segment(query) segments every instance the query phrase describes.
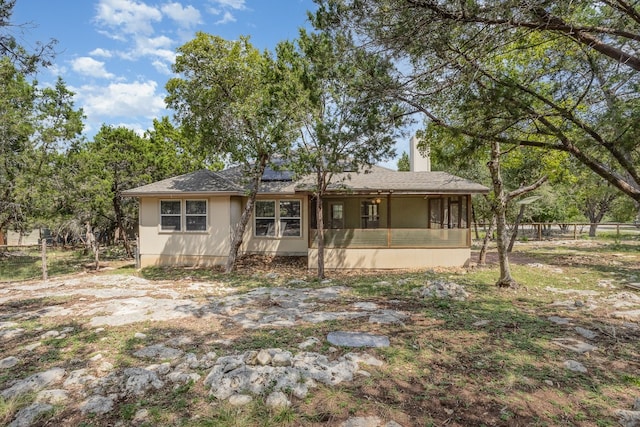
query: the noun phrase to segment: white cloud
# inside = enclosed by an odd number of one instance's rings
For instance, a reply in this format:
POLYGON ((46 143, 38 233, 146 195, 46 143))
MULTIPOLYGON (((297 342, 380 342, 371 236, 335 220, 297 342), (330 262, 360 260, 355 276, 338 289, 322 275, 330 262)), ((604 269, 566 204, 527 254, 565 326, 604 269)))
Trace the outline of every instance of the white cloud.
POLYGON ((208 7, 208 12, 216 16, 222 15, 221 19, 215 22, 215 24, 224 24, 232 22, 236 22, 236 19, 232 12, 233 11, 243 10, 247 9, 245 2, 245 0, 210 0, 212 6, 208 7))
POLYGON ((165 108, 164 95, 156 92, 158 84, 154 81, 137 82, 129 83, 112 83, 107 86, 93 86, 87 85, 74 89, 79 106, 83 107, 89 121, 95 121, 99 118, 103 122, 105 117, 144 117, 149 119, 158 117, 165 108))
POLYGON ((227 11, 225 12, 224 13, 222 19, 219 20, 214 23, 217 24, 225 24, 230 22, 234 22, 237 20, 236 19, 231 12, 227 11))
POLYGON ((189 28, 202 23, 200 12, 192 6, 183 7, 180 3, 167 3, 161 7, 162 12, 167 16, 178 23, 182 27, 189 28))
MULTIPOLYGON (((110 29, 116 29, 126 34, 142 34, 149 35, 154 33, 152 23, 161 21, 162 15, 160 10, 144 3, 140 3, 133 0, 99 0, 97 7, 97 14, 96 19, 97 23, 110 29)), ((110 31, 104 33, 109 36, 116 39, 122 39, 121 35, 110 31)))
POLYGON ((245 0, 212 0, 213 3, 218 5, 223 8, 229 8, 237 10, 241 10, 246 9, 245 0))
POLYGON ((104 62, 98 61, 90 57, 80 57, 72 60, 71 63, 72 69, 76 72, 83 75, 98 78, 112 78, 115 76, 111 73, 107 72, 104 66, 104 62))
POLYGON ((143 137, 147 129, 140 123, 126 123, 123 122, 112 125, 112 126, 117 128, 118 127, 122 127, 127 128, 134 131, 137 135, 143 137))
POLYGON ((170 65, 165 62, 159 60, 155 60, 153 61, 152 62, 152 66, 160 73, 166 75, 170 75, 172 74, 172 70, 170 65))
POLYGON ((89 53, 89 55, 94 56, 107 58, 111 58, 113 55, 111 51, 105 49, 99 48, 95 49, 89 53))

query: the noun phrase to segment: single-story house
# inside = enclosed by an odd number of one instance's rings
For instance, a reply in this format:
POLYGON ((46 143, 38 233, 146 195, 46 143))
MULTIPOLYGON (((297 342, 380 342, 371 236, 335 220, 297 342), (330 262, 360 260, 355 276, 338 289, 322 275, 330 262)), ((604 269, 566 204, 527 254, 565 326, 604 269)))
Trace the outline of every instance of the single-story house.
MULTIPOLYGON (((325 268, 330 269, 361 269, 420 268, 435 266, 462 266, 469 262, 471 241, 471 194, 488 193, 487 187, 447 173, 424 170, 401 172, 375 166, 365 172, 352 172, 339 176, 323 200, 325 232, 325 268)), ((138 197, 140 202, 139 229, 139 253, 141 266, 168 265, 210 266, 224 264, 229 251, 232 232, 247 201, 247 192, 239 166, 221 171, 202 170, 164 180, 126 191, 127 196, 138 197)), ((253 216, 246 229, 240 254, 261 254, 308 257, 308 266, 312 269, 317 267, 315 203, 306 180, 293 181, 291 173, 266 169, 254 208, 253 216)), ((412 169, 429 167, 421 164, 412 151, 412 169)))

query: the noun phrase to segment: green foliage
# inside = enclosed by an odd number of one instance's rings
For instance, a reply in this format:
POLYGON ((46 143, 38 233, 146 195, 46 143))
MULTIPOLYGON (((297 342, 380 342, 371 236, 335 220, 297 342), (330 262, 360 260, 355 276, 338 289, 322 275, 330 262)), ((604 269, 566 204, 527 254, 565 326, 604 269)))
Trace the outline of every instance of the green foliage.
POLYGON ((0 230, 4 230, 9 226, 18 230, 23 230, 36 218, 46 218, 52 211, 52 200, 51 194, 55 184, 55 161, 64 145, 76 138, 82 130, 83 111, 74 109, 72 94, 60 79, 53 88, 39 89, 35 83, 28 83, 24 75, 17 71, 7 58, 1 58, 0 66, 0 153, 3 160, 0 167, 0 230))
POLYGON ((410 164, 409 155, 405 152, 403 152, 397 163, 397 170, 400 171, 410 171, 410 164))
POLYGON ((262 54, 251 45, 247 37, 242 37, 235 41, 228 41, 219 37, 199 32, 194 39, 179 48, 174 69, 180 76, 169 80, 166 86, 168 93, 166 100, 168 106, 174 110, 176 119, 182 124, 186 136, 193 139, 197 149, 246 165, 256 162, 263 155, 286 152, 297 135, 296 107, 292 101, 297 97, 288 81, 286 71, 267 53, 262 54))
POLYGON ((248 199, 238 224, 234 229, 226 267, 227 272, 233 270, 244 232, 251 216, 257 193, 265 168, 276 154, 285 155, 290 151, 293 141, 297 138, 304 110, 300 104, 301 93, 288 65, 281 60, 279 51, 275 59, 267 52, 261 53, 251 45, 247 37, 241 37, 235 41, 228 41, 216 36, 199 32, 196 37, 179 48, 174 70, 180 77, 170 79, 166 86, 168 93, 166 104, 175 111, 175 116, 195 145, 194 151, 213 152, 213 156, 240 165, 248 183, 248 199))
MULTIPOLYGON (((429 126, 447 129, 461 146, 456 152, 473 152, 494 141, 513 147, 527 146, 542 150, 539 156, 527 154, 525 160, 547 157, 553 150, 566 153, 634 200, 640 201, 639 141, 634 136, 640 128, 640 97, 637 90, 640 80, 640 57, 636 55, 638 23, 635 9, 586 1, 545 3, 544 7, 534 2, 407 2, 400 0, 320 0, 316 18, 337 33, 353 34, 354 39, 366 41, 366 49, 393 53, 404 66, 397 76, 398 85, 388 91, 428 118, 429 126)), ((562 164, 561 156, 536 163, 562 164)), ((529 166, 524 161, 522 170, 529 172, 529 166)))
POLYGON ((16 0, 2 0, 0 3, 0 57, 5 58, 12 64, 19 73, 30 74, 36 72, 38 68, 50 66, 54 55, 54 48, 57 42, 53 39, 46 43, 36 42, 32 52, 30 52, 23 46, 18 43, 18 38, 11 32, 20 27, 10 20, 11 19, 16 0))

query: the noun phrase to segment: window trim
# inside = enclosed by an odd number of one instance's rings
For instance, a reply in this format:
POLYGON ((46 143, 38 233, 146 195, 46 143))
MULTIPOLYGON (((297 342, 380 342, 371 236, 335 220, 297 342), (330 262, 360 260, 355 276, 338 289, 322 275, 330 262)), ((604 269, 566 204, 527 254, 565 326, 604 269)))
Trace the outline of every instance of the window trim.
POLYGON ((304 237, 303 226, 303 200, 298 198, 276 198, 274 199, 262 199, 256 200, 253 210, 253 237, 260 239, 300 239, 304 237), (300 209, 300 214, 296 217, 285 217, 280 215, 280 202, 298 202, 300 209), (257 235, 257 220, 261 219, 268 219, 274 221, 274 235, 257 235), (298 235, 283 235, 282 220, 298 220, 300 224, 298 235), (257 204, 260 202, 274 202, 274 217, 267 217, 257 216, 257 204))
POLYGON ((254 237, 263 238, 277 238, 278 236, 277 224, 278 210, 278 203, 276 199, 261 199, 255 201, 253 209, 254 217, 254 237), (258 203, 262 203, 264 202, 272 202, 274 206, 274 217, 257 216, 257 209, 258 203), (263 235, 257 235, 257 220, 268 220, 273 221, 273 235, 269 235, 267 230, 267 234, 263 235))
POLYGON ((345 214, 344 201, 330 201, 329 204, 329 216, 330 214, 329 222, 330 220, 329 229, 345 229, 345 214), (341 218, 334 218, 334 207, 338 207, 337 206, 341 207, 340 211, 341 215, 341 218), (338 221, 340 222, 339 226, 335 226, 338 221))
POLYGON ((380 217, 381 219, 380 209, 381 199, 377 198, 375 199, 367 199, 361 200, 360 205, 361 214, 360 219, 360 223, 361 229, 380 229, 380 217))
POLYGON ((195 198, 193 199, 189 198, 187 199, 159 199, 158 207, 159 211, 159 220, 158 225, 159 233, 164 234, 174 234, 178 233, 187 234, 199 234, 208 233, 210 224, 209 217, 209 200, 205 198, 195 198), (180 217, 180 229, 178 230, 162 229, 162 216, 180 217), (187 217, 205 217, 205 230, 187 230, 187 217), (189 202, 198 201, 205 202, 205 214, 187 214, 186 209, 186 205, 189 200, 189 202), (180 202, 180 214, 162 214, 162 202, 180 202))

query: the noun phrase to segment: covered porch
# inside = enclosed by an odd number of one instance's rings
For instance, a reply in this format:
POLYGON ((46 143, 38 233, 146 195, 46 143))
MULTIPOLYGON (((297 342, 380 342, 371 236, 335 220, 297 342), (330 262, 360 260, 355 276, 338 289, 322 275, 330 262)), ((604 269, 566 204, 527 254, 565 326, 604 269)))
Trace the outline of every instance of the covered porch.
MULTIPOLYGON (((322 207, 324 224, 325 264, 326 269, 372 269, 425 268, 436 266, 462 266, 468 263, 470 255, 471 237, 470 223, 471 203, 470 194, 404 194, 375 192, 367 193, 338 195, 324 198, 322 207)), ((317 268, 318 245, 315 215, 315 200, 311 199, 308 263, 310 269, 317 268)))

